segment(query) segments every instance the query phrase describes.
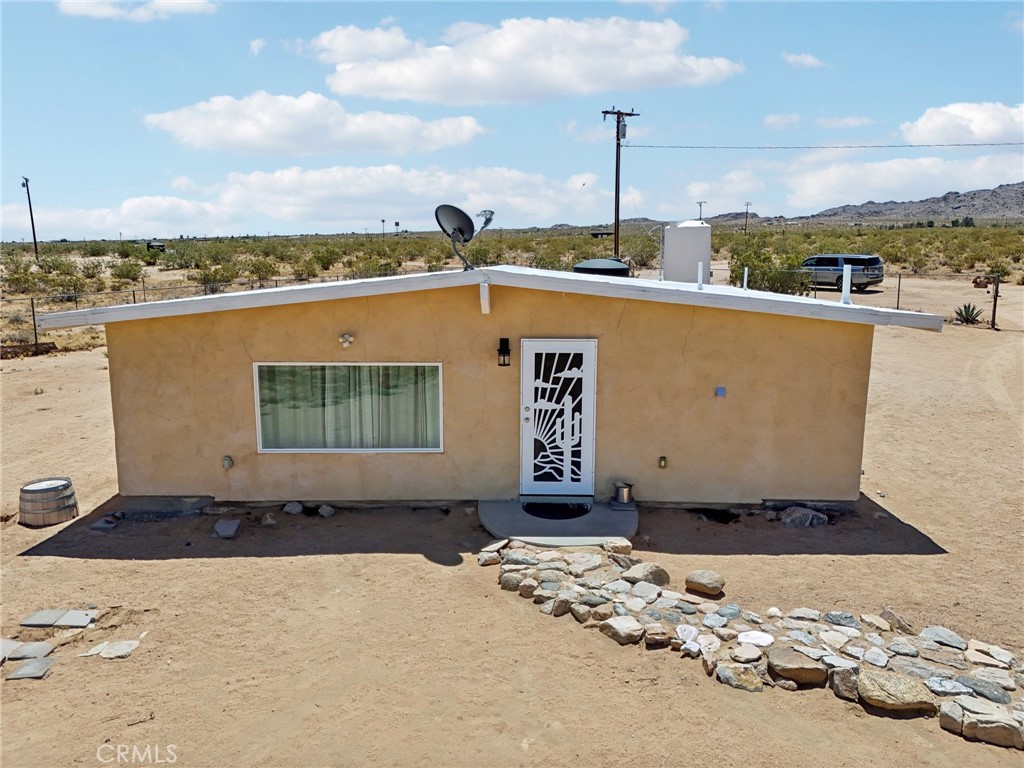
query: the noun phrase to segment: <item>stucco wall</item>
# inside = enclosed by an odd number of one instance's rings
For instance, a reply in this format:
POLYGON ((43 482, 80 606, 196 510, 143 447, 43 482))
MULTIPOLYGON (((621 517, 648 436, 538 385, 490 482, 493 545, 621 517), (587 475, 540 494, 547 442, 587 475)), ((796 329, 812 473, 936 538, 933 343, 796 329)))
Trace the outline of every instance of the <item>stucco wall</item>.
POLYGON ((107 331, 120 489, 125 495, 210 494, 224 500, 510 498, 519 492, 519 339, 524 338, 597 338, 596 496, 611 496, 615 480, 633 481, 639 501, 754 502, 764 499, 852 500, 858 496, 873 326, 491 286, 491 314, 481 315, 478 286, 109 324, 107 331), (439 362, 443 363, 444 452, 440 454, 261 454, 257 451, 252 362, 332 362, 439 362), (513 366, 498 368, 495 349, 500 336, 512 338, 513 366), (356 336, 347 350, 337 340, 343 331, 356 336), (234 458, 231 470, 221 467, 225 454, 234 458), (715 387, 726 386, 726 397, 715 397, 715 387), (668 467, 659 470, 658 456, 667 456, 668 467))

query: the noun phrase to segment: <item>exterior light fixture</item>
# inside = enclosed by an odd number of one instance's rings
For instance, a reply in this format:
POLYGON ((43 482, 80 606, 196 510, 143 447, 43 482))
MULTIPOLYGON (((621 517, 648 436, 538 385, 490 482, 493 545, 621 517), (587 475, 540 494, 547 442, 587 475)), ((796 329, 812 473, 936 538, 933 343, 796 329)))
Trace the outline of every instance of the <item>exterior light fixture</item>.
POLYGON ((509 338, 505 337, 501 337, 499 340, 499 346, 497 350, 498 356, 498 363, 499 367, 508 367, 510 364, 511 348, 510 350, 509 338))
POLYGON ((338 339, 344 348, 348 348, 352 344, 354 340, 354 335, 347 333, 343 333, 338 339))

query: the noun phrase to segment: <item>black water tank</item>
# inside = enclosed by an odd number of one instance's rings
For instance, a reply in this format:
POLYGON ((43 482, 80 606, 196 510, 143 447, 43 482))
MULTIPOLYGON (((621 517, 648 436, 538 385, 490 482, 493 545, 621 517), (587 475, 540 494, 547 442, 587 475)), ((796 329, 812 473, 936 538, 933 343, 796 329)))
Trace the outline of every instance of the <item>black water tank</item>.
POLYGON ((618 259, 608 258, 600 258, 584 261, 579 263, 574 266, 573 271, 579 273, 595 275, 600 275, 626 277, 630 277, 630 270, 627 264, 618 259))

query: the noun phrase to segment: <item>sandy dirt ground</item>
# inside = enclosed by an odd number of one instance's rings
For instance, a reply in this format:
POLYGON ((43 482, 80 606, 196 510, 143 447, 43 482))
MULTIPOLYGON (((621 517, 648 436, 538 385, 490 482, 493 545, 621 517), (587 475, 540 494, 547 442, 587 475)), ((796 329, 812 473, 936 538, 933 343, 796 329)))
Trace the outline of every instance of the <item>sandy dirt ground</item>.
MULTIPOLYGON (((667 652, 622 647, 571 619, 543 617, 532 603, 497 589, 495 569, 476 566, 474 553, 490 538, 478 528, 471 502, 440 508, 343 511, 330 519, 281 516, 275 530, 247 520, 235 542, 211 539, 211 517, 121 525, 109 534, 87 530, 98 512, 61 526, 35 531, 7 521, 2 530, 2 633, 30 640, 50 631, 19 629, 20 619, 37 608, 98 606, 103 613, 95 629, 66 641, 48 680, 0 682, 3 723, 2 764, 13 768, 112 765, 118 744, 149 751, 149 764, 227 768, 246 766, 776 766, 1021 766, 1021 753, 964 741, 940 730, 937 720, 876 717, 824 690, 741 692, 706 679, 700 665, 667 652), (100 640, 136 638, 147 633, 132 658, 117 662, 74 656, 100 640)), ((942 334, 883 328, 876 332, 861 499, 855 512, 833 527, 792 531, 754 517, 726 526, 702 521, 691 512, 641 508, 642 558, 662 563, 678 581, 693 568, 711 568, 725 575, 727 598, 755 611, 802 606, 866 612, 891 604, 919 628, 936 622, 1024 655, 1022 482, 1024 478, 1024 333, 947 326, 942 334)), ((99 350, 2 363, 3 511, 17 511, 19 485, 40 475, 70 475, 86 513, 117 494, 106 358, 99 350)))

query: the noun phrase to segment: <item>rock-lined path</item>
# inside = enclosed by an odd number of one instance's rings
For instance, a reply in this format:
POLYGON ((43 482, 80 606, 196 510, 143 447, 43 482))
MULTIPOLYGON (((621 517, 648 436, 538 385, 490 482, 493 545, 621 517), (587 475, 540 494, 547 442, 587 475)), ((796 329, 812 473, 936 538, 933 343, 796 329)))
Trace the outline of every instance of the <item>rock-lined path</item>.
POLYGON ((938 624, 917 631, 895 611, 884 607, 877 615, 837 610, 824 612, 801 606, 785 612, 774 606, 757 613, 724 600, 725 579, 714 571, 698 570, 685 575, 683 592, 672 590, 670 574, 661 566, 634 558, 630 541, 616 538, 597 548, 546 549, 506 540, 494 542, 478 554, 480 566, 498 565, 500 588, 532 600, 543 614, 558 617, 569 615, 584 627, 596 629, 621 645, 642 644, 649 649, 667 649, 700 662, 708 676, 734 688, 757 693, 770 686, 790 690, 817 687, 829 689, 840 698, 861 703, 868 712, 895 712, 938 717, 940 728, 968 739, 1024 751, 1024 666, 1007 650, 973 639, 966 639, 938 624))

